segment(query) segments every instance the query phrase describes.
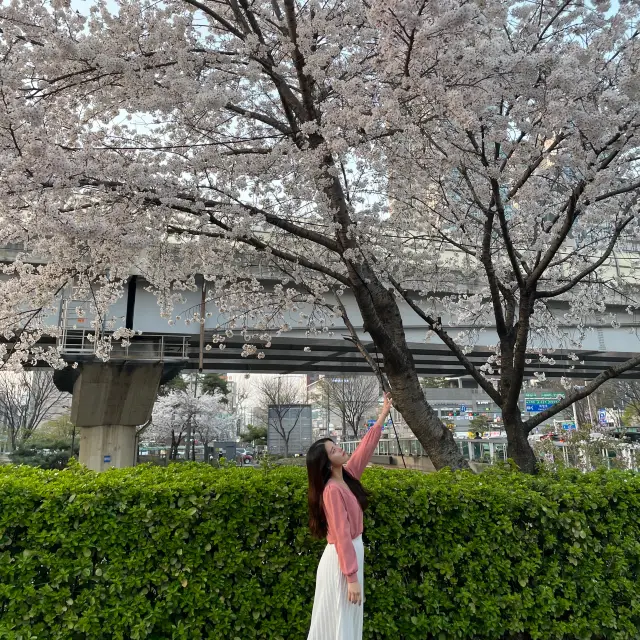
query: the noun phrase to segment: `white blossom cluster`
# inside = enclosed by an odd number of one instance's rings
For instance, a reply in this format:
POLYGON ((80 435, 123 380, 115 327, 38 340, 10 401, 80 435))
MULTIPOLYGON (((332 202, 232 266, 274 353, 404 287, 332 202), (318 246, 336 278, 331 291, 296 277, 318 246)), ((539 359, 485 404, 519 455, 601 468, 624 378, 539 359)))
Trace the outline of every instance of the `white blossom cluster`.
POLYGON ((166 395, 159 397, 155 402, 151 423, 144 433, 145 440, 160 443, 170 443, 173 435, 174 441, 183 435, 190 426, 197 439, 208 442, 235 440, 235 416, 228 411, 228 407, 221 393, 217 391, 213 394, 203 394, 195 396, 189 391, 172 391, 166 395))

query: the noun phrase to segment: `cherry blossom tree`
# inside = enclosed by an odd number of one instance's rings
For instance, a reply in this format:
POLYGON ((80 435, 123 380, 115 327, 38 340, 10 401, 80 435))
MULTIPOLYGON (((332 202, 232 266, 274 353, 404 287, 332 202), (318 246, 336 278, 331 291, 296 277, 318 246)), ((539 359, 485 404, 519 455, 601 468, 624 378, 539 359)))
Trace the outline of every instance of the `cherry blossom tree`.
MULTIPOLYGON (((104 310, 120 296, 132 268, 144 275, 169 320, 184 289, 194 289, 196 274, 206 277, 208 302, 229 318, 216 340, 224 348, 225 331, 243 330, 246 357, 265 357, 273 335, 288 330, 291 313, 307 320, 310 333, 330 329, 340 319, 363 352, 359 322, 379 351, 395 404, 437 467, 466 467, 451 434, 424 399, 399 310, 407 305, 432 336, 445 344, 502 410, 511 455, 523 471, 534 472, 536 459, 526 438, 531 429, 640 362, 640 356, 610 368, 548 411, 524 420, 517 403, 530 362, 553 366, 550 343, 578 352, 591 321, 622 300, 631 313, 637 305, 629 279, 609 269, 612 256, 638 236, 640 89, 637 1, 534 0, 530 2, 401 0, 383 2, 295 3, 291 0, 185 0, 147 1, 95 2, 87 16, 61 1, 16 0, 0 10, 2 77, 0 92, 1 244, 20 244, 26 251, 4 269, 11 277, 0 282, 0 329, 8 342, 0 354, 12 367, 37 358, 64 367, 58 353, 38 345, 49 329, 41 320, 59 292, 72 283, 93 302, 96 329, 104 324, 104 310), (468 355, 484 333, 495 333, 495 355, 480 367, 468 355), (341 297, 348 288, 355 298, 360 318, 348 316, 341 297), (256 278, 254 266, 269 268, 275 287, 256 278), (43 265, 33 265, 33 255, 47 255, 43 265)), ((121 329, 108 339, 130 337, 121 329)))
POLYGON ((144 433, 145 441, 167 443, 171 448, 169 459, 177 459, 178 449, 190 431, 204 446, 204 460, 208 461, 209 447, 212 442, 218 440, 222 441, 235 439, 235 417, 228 412, 224 396, 218 391, 211 394, 194 395, 188 391, 177 390, 159 397, 155 404, 151 423, 144 433))

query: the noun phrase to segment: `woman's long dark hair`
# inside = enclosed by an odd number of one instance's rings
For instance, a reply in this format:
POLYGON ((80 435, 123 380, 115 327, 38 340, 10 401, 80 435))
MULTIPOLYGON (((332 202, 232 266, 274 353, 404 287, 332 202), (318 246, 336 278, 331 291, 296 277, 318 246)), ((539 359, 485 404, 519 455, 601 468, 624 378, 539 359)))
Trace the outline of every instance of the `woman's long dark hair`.
MULTIPOLYGON (((313 537, 320 538, 325 538, 327 534, 327 523, 323 505, 323 493, 326 485, 331 476, 332 468, 325 446, 326 441, 334 442, 331 438, 324 437, 314 442, 308 451, 306 457, 309 484, 308 489, 309 525, 313 537)), ((364 512, 368 504, 368 495, 361 483, 343 468, 343 476, 346 483, 358 501, 364 512)))

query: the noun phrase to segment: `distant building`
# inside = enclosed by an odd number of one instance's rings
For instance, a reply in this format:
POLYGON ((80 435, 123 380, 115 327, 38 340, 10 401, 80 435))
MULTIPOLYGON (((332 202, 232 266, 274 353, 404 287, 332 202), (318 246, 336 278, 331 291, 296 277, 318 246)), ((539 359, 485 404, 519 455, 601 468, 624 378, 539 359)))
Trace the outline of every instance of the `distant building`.
POLYGON ((305 404, 283 404, 279 405, 268 405, 268 422, 267 443, 268 453, 275 455, 283 455, 287 454, 286 439, 288 439, 288 455, 305 454, 312 443, 312 412, 311 405, 305 404))

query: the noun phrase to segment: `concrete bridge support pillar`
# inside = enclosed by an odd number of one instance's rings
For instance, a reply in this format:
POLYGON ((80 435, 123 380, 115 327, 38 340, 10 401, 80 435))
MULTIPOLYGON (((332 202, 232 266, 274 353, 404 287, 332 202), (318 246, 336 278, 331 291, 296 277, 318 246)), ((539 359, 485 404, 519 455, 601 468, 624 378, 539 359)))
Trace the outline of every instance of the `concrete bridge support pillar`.
POLYGON ((163 372, 163 363, 85 363, 80 365, 80 372, 73 384, 73 395, 70 420, 80 429, 80 450, 79 461, 93 471, 102 471, 112 467, 122 468, 134 465, 136 460, 136 427, 145 423, 150 418, 163 372))

